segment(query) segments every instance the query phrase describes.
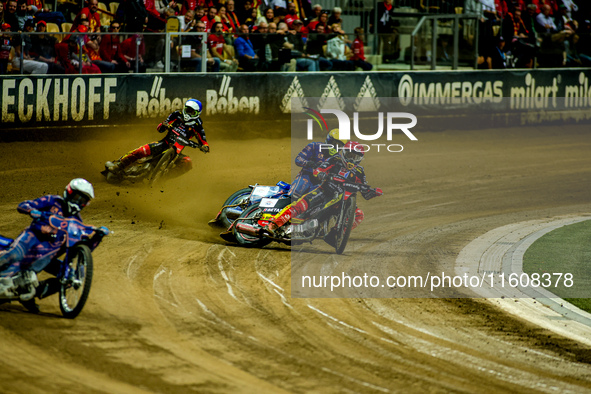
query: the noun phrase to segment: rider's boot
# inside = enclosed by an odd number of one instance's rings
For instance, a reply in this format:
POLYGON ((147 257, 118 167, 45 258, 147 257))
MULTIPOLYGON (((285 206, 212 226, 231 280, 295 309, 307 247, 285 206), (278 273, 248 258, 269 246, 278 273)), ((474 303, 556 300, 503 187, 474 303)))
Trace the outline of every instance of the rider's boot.
POLYGON ((36 274, 32 271, 26 271, 22 273, 23 286, 22 286, 26 291, 25 293, 21 293, 19 297, 21 301, 28 301, 34 298, 36 294, 36 288, 39 284, 36 274))
POLYGON ((106 169, 110 172, 115 173, 119 173, 122 169, 123 171, 123 164, 118 160, 114 161, 116 162, 107 161, 105 164, 106 169))
POLYGON ((0 278, 0 297, 9 297, 14 295, 13 291, 14 287, 14 283, 12 278, 10 277, 3 277, 5 278, 0 278))
POLYGON ((34 299, 33 299, 25 301, 21 300, 19 301, 24 308, 29 312, 34 314, 38 314, 40 311, 39 305, 36 303, 34 299))

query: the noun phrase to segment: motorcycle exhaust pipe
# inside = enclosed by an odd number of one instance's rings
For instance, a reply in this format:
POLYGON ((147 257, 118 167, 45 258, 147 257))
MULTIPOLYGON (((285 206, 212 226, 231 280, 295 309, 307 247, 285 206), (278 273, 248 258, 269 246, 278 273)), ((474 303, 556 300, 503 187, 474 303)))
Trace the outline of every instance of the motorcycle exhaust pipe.
POLYGON ((239 223, 235 225, 236 230, 242 233, 249 235, 256 236, 260 236, 261 227, 256 227, 252 225, 245 223, 239 223))

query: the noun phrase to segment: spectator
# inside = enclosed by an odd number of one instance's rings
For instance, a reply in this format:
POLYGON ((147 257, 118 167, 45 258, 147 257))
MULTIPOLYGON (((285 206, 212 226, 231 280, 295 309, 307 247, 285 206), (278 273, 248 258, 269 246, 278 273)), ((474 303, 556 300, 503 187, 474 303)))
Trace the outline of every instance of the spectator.
POLYGON ((301 20, 297 19, 292 23, 292 30, 296 33, 294 34, 299 35, 305 40, 307 40, 307 37, 309 32, 307 28, 306 28, 301 20))
MULTIPOLYGON (((27 0, 19 0, 17 5, 16 16, 18 23, 18 31, 25 31, 25 21, 34 19, 34 15, 37 11, 37 7, 31 5, 31 6, 27 5, 27 0)), ((33 27, 34 29, 34 24, 33 27)))
POLYGON ((505 40, 500 34, 496 39, 496 46, 495 51, 492 51, 490 59, 490 69, 503 69, 507 68, 507 59, 504 50, 505 44, 505 40))
POLYGON ((292 30, 293 28, 293 24, 295 20, 301 20, 300 16, 297 13, 296 6, 293 2, 289 2, 288 4, 287 2, 287 11, 285 16, 284 21, 287 24, 289 29, 292 30))
POLYGON ((217 17, 216 21, 217 20, 221 23, 222 23, 224 33, 225 32, 235 33, 238 31, 236 30, 232 30, 232 28, 229 20, 227 14, 227 9, 225 5, 220 5, 218 6, 217 17))
POLYGON ((100 55, 100 46, 101 36, 93 35, 89 37, 85 36, 85 50, 90 60, 94 65, 98 66, 102 73, 115 73, 116 65, 109 61, 103 60, 100 55))
POLYGON ((306 25, 307 25, 311 22, 316 21, 318 21, 321 13, 322 11, 322 6, 319 4, 317 4, 312 7, 312 13, 308 16, 306 25))
POLYGON ((575 19, 573 14, 577 13, 579 10, 578 6, 577 6, 573 0, 562 0, 562 2, 566 9, 566 14, 567 18, 571 20, 575 19))
POLYGON ((551 15, 551 9, 550 5, 543 5, 542 10, 536 17, 536 30, 540 33, 555 33, 558 31, 553 19, 551 15))
POLYGON ((2 23, 0 27, 2 34, 0 38, 0 75, 3 75, 7 73, 8 65, 11 51, 12 47, 12 42, 13 36, 7 33, 11 31, 11 26, 6 23, 2 23))
POLYGON ((242 7, 237 10, 236 12, 238 16, 240 23, 245 23, 248 18, 251 18, 253 8, 256 12, 257 8, 258 7, 252 7, 252 3, 251 0, 246 0, 242 3, 242 7))
MULTIPOLYGON (((13 68, 20 69, 21 65, 21 51, 23 58, 23 72, 33 74, 47 74, 48 70, 48 64, 34 60, 30 53, 32 45, 31 40, 31 36, 25 33, 22 37, 24 48, 21 44, 21 37, 15 38, 12 42, 15 52, 12 61, 13 68)), ((25 22, 24 28, 26 33, 30 33, 34 31, 34 24, 33 19, 30 19, 25 22)))
POLYGON ((252 29, 252 33, 249 37, 251 42, 252 42, 255 53, 259 56, 260 61, 259 62, 261 65, 265 60, 265 52, 266 42, 268 34, 268 26, 266 22, 262 22, 255 28, 257 29, 252 29))
POLYGON ((572 43, 567 49, 567 58, 566 67, 591 67, 591 56, 581 53, 579 53, 577 43, 578 45, 579 37, 576 33, 572 38, 572 43))
POLYGON ((306 49, 308 54, 314 58, 315 58, 318 64, 318 70, 323 71, 330 71, 333 67, 331 62, 326 58, 324 50, 328 37, 325 33, 323 25, 318 25, 316 33, 311 33, 307 41, 306 49))
POLYGON ((207 13, 208 14, 201 18, 201 21, 203 21, 206 27, 206 31, 211 31, 214 23, 216 22, 217 9, 214 7, 210 7, 207 12, 207 13))
POLYGON ((56 23, 59 27, 61 24, 67 22, 62 12, 49 12, 49 10, 44 4, 43 0, 27 0, 28 5, 33 5, 39 10, 35 14, 35 20, 43 20, 47 22, 56 23))
POLYGON ((145 46, 143 36, 139 34, 135 34, 125 40, 119 45, 118 52, 118 58, 125 67, 126 72, 131 71, 135 73, 136 65, 139 73, 146 73, 146 66, 143 57, 145 53, 145 46), (139 40, 139 46, 137 45, 139 40))
MULTIPOLYGON (((183 42, 191 47, 190 58, 186 59, 181 58, 181 66, 188 66, 191 71, 201 72, 202 60, 202 36, 191 35, 189 36, 185 36, 183 42)), ((213 58, 207 50, 207 70, 214 72, 218 72, 220 69, 220 58, 213 58)), ((195 26, 191 31, 202 33, 205 32, 205 23, 202 21, 198 21, 195 26)))
POLYGON ((227 13, 227 18, 233 32, 237 32, 240 25, 240 21, 238 16, 236 12, 235 11, 235 0, 228 0, 226 1, 227 13))
POLYGON ((280 20, 279 16, 275 16, 274 8, 268 7, 264 10, 264 14, 255 21, 255 25, 259 25, 261 21, 262 22, 266 22, 267 24, 271 23, 275 23, 278 24, 280 20))
POLYGON ((144 0, 146 10, 148 17, 147 25, 145 30, 151 32, 161 32, 165 30, 166 24, 166 18, 162 14, 156 7, 155 0, 144 0))
POLYGON ((185 32, 186 32, 192 29, 195 25, 197 21, 195 18, 195 11, 191 10, 188 10, 183 16, 179 16, 178 18, 180 23, 180 31, 185 32))
POLYGON ((515 8, 513 12, 509 12, 503 21, 502 28, 502 35, 506 40, 504 51, 512 56, 515 67, 522 68, 532 68, 535 55, 535 35, 530 33, 526 27, 521 17, 521 9, 515 8))
POLYGON ((127 68, 122 64, 118 60, 118 50, 120 43, 119 33, 120 29, 120 23, 117 21, 115 21, 110 24, 109 28, 109 32, 114 34, 102 35, 100 45, 99 52, 100 56, 104 61, 109 62, 115 65, 115 72, 126 72, 127 68))
POLYGON ((251 15, 245 19, 242 23, 242 24, 246 24, 249 28, 250 29, 254 28, 256 26, 255 24, 258 19, 259 21, 257 9, 252 8, 250 11, 251 13, 251 15))
POLYGON ((8 0, 6 3, 6 11, 4 17, 4 22, 11 26, 11 31, 14 32, 23 31, 19 27, 19 23, 16 12, 17 12, 18 4, 16 0, 8 0))
MULTIPOLYGON (((65 70, 56 60, 55 46, 57 43, 57 39, 49 34, 40 34, 31 36, 32 45, 31 52, 36 60, 48 64, 48 74, 64 74, 65 70)), ((37 33, 45 33, 47 25, 45 21, 41 20, 37 23, 37 33)))
POLYGON ((235 39, 234 44, 239 62, 240 67, 245 71, 256 71, 258 67, 259 63, 259 56, 255 52, 252 43, 249 38, 249 27, 244 24, 240 26, 240 33, 239 37, 235 39))
POLYGON ((299 19, 292 22, 296 31, 288 31, 287 23, 283 22, 279 24, 284 28, 287 41, 285 47, 291 50, 290 58, 296 60, 296 71, 318 71, 318 64, 316 60, 311 58, 305 51, 305 46, 301 30, 303 24, 299 19))
POLYGON ((58 61, 65 70, 66 74, 76 74, 80 73, 80 67, 83 74, 100 74, 101 72, 98 67, 90 62, 86 54, 81 52, 80 41, 74 36, 70 36, 69 38, 56 45, 56 52, 58 61))
POLYGON ((148 24, 148 13, 142 0, 123 0, 119 7, 118 13, 120 9, 123 16, 123 23, 125 32, 132 33, 140 33, 144 31, 144 27, 148 24))
POLYGON ((339 7, 334 7, 330 16, 327 22, 329 26, 331 26, 336 23, 337 23, 342 26, 343 22, 342 18, 341 17, 342 13, 342 9, 339 7))
POLYGON ((341 30, 339 24, 334 24, 331 30, 337 34, 332 38, 327 41, 326 55, 332 63, 334 71, 351 71, 355 70, 354 63, 349 59, 352 54, 349 48, 346 44, 344 31, 341 30))
POLYGON ((328 23, 327 25, 328 17, 328 12, 324 11, 321 11, 320 15, 317 21, 313 21, 308 24, 307 28, 310 32, 317 31, 317 29, 318 25, 322 25, 324 28, 324 32, 328 34, 328 23))
POLYGON ((88 6, 83 8, 77 15, 74 21, 71 31, 72 31, 81 23, 81 19, 87 19, 89 22, 89 32, 100 32, 101 28, 100 16, 98 12, 98 0, 88 0, 88 6), (81 16, 84 15, 84 18, 81 16))
POLYGON ((385 0, 377 5, 377 19, 378 21, 377 32, 379 36, 379 43, 378 52, 382 54, 382 59, 384 63, 389 63, 397 61, 400 55, 400 47, 398 26, 400 25, 398 21, 395 21, 393 13, 393 7, 392 0, 385 0))
POLYGON ((4 4, 1 0, 0 2, 0 25, 4 24, 4 14, 5 16, 4 8, 4 4))
POLYGON ((353 54, 350 59, 354 63, 355 67, 359 67, 366 71, 372 71, 373 65, 366 61, 364 53, 364 30, 362 27, 358 27, 354 30, 356 37, 353 42, 352 49, 353 54))
POLYGON ((223 36, 223 25, 219 22, 215 22, 211 29, 211 33, 208 37, 208 44, 212 57, 220 59, 220 70, 223 72, 235 72, 238 67, 238 60, 233 57, 223 36))

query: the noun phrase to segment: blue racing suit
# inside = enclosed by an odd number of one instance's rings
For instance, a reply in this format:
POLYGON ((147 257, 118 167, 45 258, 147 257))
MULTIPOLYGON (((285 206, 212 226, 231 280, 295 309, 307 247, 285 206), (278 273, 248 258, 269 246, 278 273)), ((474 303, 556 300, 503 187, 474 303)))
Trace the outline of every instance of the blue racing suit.
POLYGON ((293 181, 289 194, 293 200, 296 200, 316 187, 321 183, 315 176, 313 176, 314 169, 318 168, 323 162, 337 153, 337 149, 320 149, 323 143, 319 142, 312 142, 307 145, 297 156, 295 160, 295 164, 303 169, 300 172, 293 181))
MULTIPOLYGON (((34 262, 37 271, 43 269, 57 255, 67 238, 66 230, 59 230, 49 225, 47 217, 50 214, 64 217, 68 213, 67 204, 60 195, 48 195, 32 200, 23 201, 19 204, 17 209, 19 213, 28 214, 35 210, 43 214, 18 236, 4 253, 0 253, 0 277, 11 277, 20 271, 29 269, 34 262)), ((66 216, 74 217, 81 221, 79 214, 66 216)))

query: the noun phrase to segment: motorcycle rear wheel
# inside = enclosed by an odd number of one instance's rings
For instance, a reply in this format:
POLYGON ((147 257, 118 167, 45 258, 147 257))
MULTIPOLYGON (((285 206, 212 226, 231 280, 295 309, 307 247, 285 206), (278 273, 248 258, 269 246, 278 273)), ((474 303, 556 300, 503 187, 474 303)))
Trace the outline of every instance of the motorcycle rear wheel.
MULTIPOLYGON (((234 226, 233 232, 237 242, 242 246, 251 247, 262 247, 267 245, 273 241, 271 239, 258 237, 238 232, 234 226)), ((254 204, 249 207, 245 209, 238 219, 246 219, 244 220, 240 220, 240 222, 252 225, 257 225, 258 218, 260 215, 261 209, 259 208, 259 204, 254 204)))
POLYGON ((169 167, 174 158, 175 151, 173 149, 169 149, 164 152, 162 156, 159 160, 152 172, 149 176, 148 179, 149 184, 153 186, 161 182, 168 172, 170 168, 169 167))
POLYGON ((91 287, 93 272, 93 260, 90 248, 85 245, 77 245, 69 251, 71 258, 71 268, 73 271, 72 280, 67 281, 61 285, 59 293, 59 303, 61 312, 65 318, 73 319, 79 315, 83 308, 88 297, 91 287))
MULTIPOLYGON (((234 193, 224 202, 223 206, 234 205, 241 203, 248 198, 252 191, 251 187, 239 190, 234 193)), ((219 219, 224 227, 227 228, 232 224, 235 219, 228 218, 226 212, 227 208, 222 209, 219 219)))
POLYGON ((335 250, 337 254, 342 254, 345 249, 352 230, 352 226, 355 218, 356 202, 355 196, 351 196, 345 203, 344 207, 337 223, 336 234, 335 250))

